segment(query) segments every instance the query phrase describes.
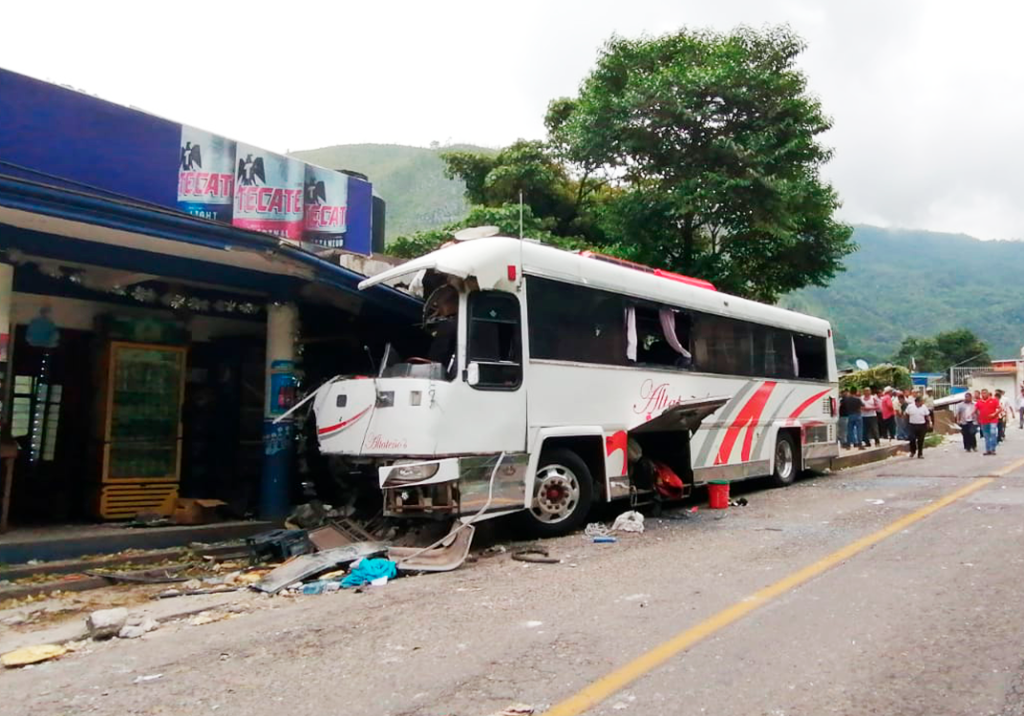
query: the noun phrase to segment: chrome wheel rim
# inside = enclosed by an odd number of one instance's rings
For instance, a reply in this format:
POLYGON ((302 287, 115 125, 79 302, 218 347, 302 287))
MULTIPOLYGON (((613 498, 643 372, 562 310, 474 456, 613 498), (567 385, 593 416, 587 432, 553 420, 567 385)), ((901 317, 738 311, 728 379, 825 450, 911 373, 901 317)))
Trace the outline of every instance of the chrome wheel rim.
POLYGON ((580 498, 579 480, 573 471, 562 465, 552 464, 544 467, 538 473, 533 506, 531 512, 538 521, 550 524, 559 523, 569 518, 575 511, 579 504, 580 498))
POLYGON ((793 449, 791 443, 787 440, 780 440, 777 445, 775 458, 776 466, 776 473, 778 477, 784 480, 788 480, 792 475, 794 467, 793 449))

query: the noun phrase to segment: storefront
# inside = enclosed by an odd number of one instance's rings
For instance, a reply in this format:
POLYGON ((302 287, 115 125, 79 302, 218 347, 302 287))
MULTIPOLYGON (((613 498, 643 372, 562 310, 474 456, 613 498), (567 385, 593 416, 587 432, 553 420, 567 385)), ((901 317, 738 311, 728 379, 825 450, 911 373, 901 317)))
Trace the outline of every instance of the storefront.
POLYGON ((369 253, 372 237, 372 186, 356 177, 310 165, 0 69, 0 432, 19 446, 9 503, 13 525, 130 518, 138 513, 164 510, 179 496, 221 499, 235 515, 281 516, 297 496, 297 465, 308 471, 307 460, 295 454, 297 424, 291 420, 274 423, 304 387, 338 373, 367 371, 386 340, 403 340, 418 317, 418 301, 389 288, 358 292, 359 274, 339 266, 337 250, 369 253))

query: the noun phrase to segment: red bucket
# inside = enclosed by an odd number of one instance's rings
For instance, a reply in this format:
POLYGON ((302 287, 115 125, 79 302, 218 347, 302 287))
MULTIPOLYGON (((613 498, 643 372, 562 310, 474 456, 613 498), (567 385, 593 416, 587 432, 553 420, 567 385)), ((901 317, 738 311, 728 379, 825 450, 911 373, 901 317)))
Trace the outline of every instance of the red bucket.
POLYGON ((712 509, 726 509, 729 505, 729 482, 711 482, 708 487, 709 501, 709 507, 712 509))

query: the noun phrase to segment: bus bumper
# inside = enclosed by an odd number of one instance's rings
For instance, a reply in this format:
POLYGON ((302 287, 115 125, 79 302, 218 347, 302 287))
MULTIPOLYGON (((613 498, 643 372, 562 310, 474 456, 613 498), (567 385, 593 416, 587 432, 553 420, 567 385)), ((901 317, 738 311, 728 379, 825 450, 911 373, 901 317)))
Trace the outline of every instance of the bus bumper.
POLYGON ((491 516, 525 508, 528 504, 526 478, 529 456, 526 452, 515 454, 453 457, 434 460, 416 461, 402 461, 378 468, 379 483, 384 493, 384 513, 389 516, 426 517, 468 517, 483 511, 491 516))

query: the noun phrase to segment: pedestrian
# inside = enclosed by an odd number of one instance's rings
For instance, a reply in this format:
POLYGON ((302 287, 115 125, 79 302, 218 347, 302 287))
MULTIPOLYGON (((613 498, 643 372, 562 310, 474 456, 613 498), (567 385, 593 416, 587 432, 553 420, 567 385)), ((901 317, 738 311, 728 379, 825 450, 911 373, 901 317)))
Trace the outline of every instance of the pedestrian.
POLYGON ((896 436, 898 441, 909 440, 909 432, 906 419, 905 410, 909 403, 907 395, 904 391, 897 391, 897 399, 893 401, 896 424, 896 436))
POLYGON ((1018 409, 1019 425, 1019 429, 1024 429, 1024 385, 1023 383, 1018 392, 1018 409))
POLYGON ((984 455, 995 455, 998 442, 998 426, 1001 410, 1000 402, 989 393, 988 389, 981 389, 981 399, 976 402, 979 423, 985 440, 985 450, 984 455))
POLYGON ((861 415, 862 401, 852 389, 843 399, 843 405, 845 405, 847 416, 847 443, 850 448, 855 446, 860 449, 864 449, 862 444, 863 440, 863 420, 861 415))
POLYGON ((976 425, 977 417, 977 406, 970 391, 967 391, 964 395, 963 401, 956 406, 955 414, 956 422, 960 426, 961 430, 964 448, 965 452, 976 452, 977 448, 977 429, 976 425))
POLYGON ((870 446, 871 441, 874 440, 876 447, 880 446, 878 419, 878 412, 880 407, 878 398, 873 395, 871 388, 865 386, 861 398, 862 407, 860 412, 863 420, 863 444, 865 448, 870 446))
POLYGON ((849 429, 848 424, 849 422, 846 399, 850 393, 847 389, 840 390, 839 409, 839 413, 837 429, 837 436, 842 449, 846 449, 849 447, 848 434, 849 429))
POLYGON ((931 411, 934 411, 934 390, 930 387, 925 388, 924 402, 925 406, 931 411))
POLYGON ((1000 402, 1002 412, 1000 420, 998 424, 998 438, 999 442, 1004 442, 1006 435, 1006 425, 1008 420, 1014 417, 1014 408, 1008 396, 1000 388, 995 391, 996 397, 1000 402))
POLYGON ((907 415, 910 434, 910 456, 919 458, 923 460, 923 450, 925 437, 931 424, 931 412, 927 407, 922 396, 918 395, 915 399, 914 404, 907 407, 907 415))
POLYGON ((880 419, 881 435, 890 441, 895 437, 895 414, 893 402, 893 389, 887 386, 884 390, 880 402, 880 410, 879 415, 880 419))

